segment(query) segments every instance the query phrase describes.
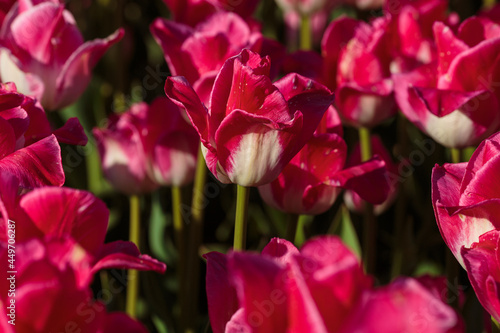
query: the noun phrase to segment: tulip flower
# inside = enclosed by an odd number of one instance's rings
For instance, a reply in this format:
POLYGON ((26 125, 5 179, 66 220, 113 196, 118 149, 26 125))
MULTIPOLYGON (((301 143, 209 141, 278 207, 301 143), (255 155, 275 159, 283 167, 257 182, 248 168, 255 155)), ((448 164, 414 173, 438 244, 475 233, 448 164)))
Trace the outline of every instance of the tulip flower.
POLYGON ((268 57, 262 58, 257 54, 248 50, 243 50, 240 54, 227 60, 218 75, 211 93, 210 111, 207 110, 194 90, 184 77, 168 77, 165 87, 166 95, 179 105, 185 108, 201 139, 203 152, 209 169, 222 183, 235 183, 242 186, 258 186, 270 182, 276 178, 283 168, 304 145, 312 135, 326 110, 333 101, 333 96, 328 89, 312 81, 308 83, 306 91, 294 94, 294 83, 304 80, 295 74, 285 77, 273 85, 269 78, 270 62, 268 57))
POLYGON ((190 183, 193 179, 199 140, 196 132, 184 119, 179 108, 165 97, 155 99, 150 105, 143 103, 134 104, 126 113, 113 117, 107 127, 103 129, 94 129, 93 133, 96 139, 105 175, 114 187, 127 194, 135 194, 152 191, 160 185, 181 186, 190 183))
MULTIPOLYGON (((382 161, 384 161, 387 173, 385 175, 388 182, 388 194, 382 203, 374 205, 374 214, 379 215, 387 209, 393 203, 396 198, 398 191, 397 174, 398 176, 398 165, 394 163, 389 153, 378 136, 372 136, 371 143, 373 154, 379 156, 382 161)), ((365 210, 365 201, 361 198, 359 194, 351 190, 346 190, 344 194, 344 201, 349 209, 361 213, 365 210)), ((360 146, 358 143, 353 149, 347 162, 347 166, 357 165, 361 163, 361 152, 360 146)), ((377 188, 375 185, 373 188, 377 188)))
POLYGON ((32 188, 47 185, 63 186, 65 178, 62 166, 60 149, 58 141, 71 144, 86 145, 87 139, 80 124, 76 118, 72 118, 62 127, 55 131, 51 129, 44 110, 31 98, 20 94, 13 83, 0 84, 0 173, 9 172, 15 175, 19 179, 21 187, 32 188))
POLYGON ((453 310, 414 279, 403 279, 381 288, 373 289, 371 277, 365 275, 358 259, 337 237, 323 236, 306 242, 299 252, 289 241, 273 238, 260 255, 242 252, 230 252, 227 256, 216 252, 206 253, 207 265, 207 293, 211 326, 214 333, 239 331, 252 332, 354 332, 358 331, 383 332, 459 332, 460 321, 453 310))
POLYGON ((344 17, 340 17, 331 23, 324 34, 322 42, 322 51, 324 62, 324 75, 331 77, 326 81, 328 87, 336 91, 336 107, 345 123, 358 128, 363 127, 370 128, 393 116, 396 112, 390 68, 390 39, 387 33, 389 22, 389 18, 378 18, 369 24, 344 17))
POLYGON ((16 243, 26 242, 33 238, 43 239, 55 239, 64 240, 68 238, 72 239, 89 258, 88 272, 84 271, 81 279, 88 282, 94 273, 101 269, 108 268, 130 268, 144 270, 154 270, 162 273, 165 269, 165 265, 146 255, 141 255, 135 245, 129 242, 119 241, 104 244, 104 240, 107 229, 109 212, 104 203, 89 192, 67 188, 49 187, 38 188, 22 196, 18 196, 18 181, 11 175, 5 172, 0 179, 0 188, 2 192, 0 199, 0 207, 4 207, 0 212, 2 216, 2 228, 3 232, 0 236, 0 243, 7 244, 6 224, 9 219, 16 222, 16 243))
POLYGON ((500 169, 499 156, 500 136, 498 132, 482 142, 467 163, 449 164, 434 167, 432 175, 432 200, 437 222, 443 239, 460 264, 465 268, 480 302, 485 308, 496 320, 500 320, 500 306, 497 293, 500 281, 498 257, 498 237, 500 226, 498 215, 499 188, 496 183, 496 175, 500 169))
POLYGON ((241 18, 234 13, 221 12, 211 16, 194 28, 167 20, 161 19, 155 20, 150 28, 153 35, 158 43, 162 47, 166 61, 173 75, 182 75, 193 86, 203 103, 207 103, 216 76, 224 63, 227 59, 240 53, 242 49, 246 48, 264 55, 271 55, 273 62, 273 68, 272 72, 274 76, 278 73, 280 60, 284 55, 284 49, 276 42, 262 36, 261 32, 256 32, 241 18))
MULTIPOLYGON (((375 159, 367 163, 350 168, 344 169, 347 152, 347 147, 341 136, 327 129, 336 125, 331 123, 320 125, 312 137, 300 151, 285 167, 276 180, 258 187, 259 193, 266 203, 287 213, 302 214, 319 214, 325 212, 335 201, 342 188, 349 188, 357 190, 361 195, 374 203, 380 203, 385 200, 389 187, 385 173, 385 162, 375 159), (370 182, 370 187, 363 185, 370 182)), ((284 87, 279 91, 286 91, 285 87, 294 86, 293 93, 299 93, 306 90, 307 79, 303 78, 296 81, 293 85, 283 81, 279 81, 284 87)), ((332 119, 339 118, 332 106, 327 112, 333 113, 332 119)), ((326 113, 322 123, 327 123, 326 113)))
MULTIPOLYGON (((82 285, 80 279, 82 273, 87 270, 90 263, 89 258, 77 244, 68 239, 42 241, 37 238, 16 245, 15 274, 6 277, 14 276, 14 279, 2 279, 0 297, 2 305, 2 322, 0 327, 4 333, 26 333, 59 332, 77 329, 81 332, 114 332, 118 329, 122 332, 146 332, 145 328, 139 323, 124 314, 116 313, 107 313, 104 304, 100 301, 92 301, 92 291, 88 285, 82 285), (8 293, 11 281, 14 283, 15 297, 8 293), (9 317, 11 304, 15 305, 15 316, 9 317)), ((8 261, 6 245, 2 244, 0 252, 0 257, 3 262, 8 261)))
POLYGON ((98 39, 84 43, 83 38, 76 25, 73 16, 57 1, 40 1, 22 0, 13 6, 2 26, 0 37, 2 44, 0 51, 0 74, 3 81, 14 81, 22 93, 35 96, 47 110, 59 109, 69 105, 76 101, 85 90, 91 79, 91 70, 109 47, 121 39, 124 31, 120 29, 105 39, 98 39))
POLYGON ((474 145, 493 133, 500 124, 499 100, 500 96, 497 74, 499 66, 497 58, 500 45, 499 26, 484 18, 472 17, 461 23, 457 34, 442 22, 434 23, 433 30, 439 56, 438 61, 418 68, 408 73, 394 75, 397 102, 405 116, 421 130, 445 147, 459 149, 474 145))

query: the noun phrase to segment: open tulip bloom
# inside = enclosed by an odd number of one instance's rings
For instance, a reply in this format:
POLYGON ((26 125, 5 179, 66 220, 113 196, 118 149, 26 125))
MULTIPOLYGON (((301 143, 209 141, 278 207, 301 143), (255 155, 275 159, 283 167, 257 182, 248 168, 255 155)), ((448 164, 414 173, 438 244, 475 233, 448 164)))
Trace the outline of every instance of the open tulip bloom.
POLYGON ((234 183, 244 186, 259 186, 270 182, 276 178, 284 167, 311 137, 326 110, 333 101, 333 94, 325 87, 310 80, 305 91, 295 92, 294 83, 302 80, 298 74, 290 74, 273 84, 269 78, 270 62, 268 57, 261 58, 258 54, 244 49, 240 54, 227 60, 218 74, 211 94, 209 110, 204 106, 191 86, 184 77, 169 77, 165 85, 165 92, 174 102, 185 108, 201 139, 203 152, 209 170, 223 183, 234 183))
POLYGON ((498 260, 500 235, 500 216, 498 212, 500 193, 500 187, 497 176, 500 171, 500 134, 497 133, 481 143, 468 163, 450 164, 434 167, 432 175, 432 200, 437 221, 441 234, 446 243, 459 262, 467 271, 470 280, 480 302, 491 315, 498 321, 500 320, 500 304, 498 294, 500 287, 500 264, 498 260))
POLYGON ((64 9, 64 5, 58 1, 42 1, 20 0, 10 11, 3 23, 0 33, 1 46, 0 51, 0 74, 3 81, 15 81, 23 93, 36 96, 47 110, 52 110, 62 108, 75 102, 84 91, 91 80, 91 70, 111 45, 119 41, 123 37, 124 31, 120 29, 106 39, 98 39, 84 43, 82 36, 71 13, 64 9))

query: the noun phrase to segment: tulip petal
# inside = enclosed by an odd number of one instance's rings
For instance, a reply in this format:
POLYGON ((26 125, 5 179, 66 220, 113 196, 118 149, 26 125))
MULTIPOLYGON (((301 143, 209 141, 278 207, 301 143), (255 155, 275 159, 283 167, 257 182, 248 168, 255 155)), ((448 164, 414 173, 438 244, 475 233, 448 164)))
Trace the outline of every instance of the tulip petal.
POLYGON ((280 283, 284 277, 281 266, 272 259, 250 254, 237 252, 233 252, 228 255, 228 266, 231 273, 232 282, 235 287, 237 293, 240 306, 244 309, 244 315, 246 322, 251 328, 253 332, 282 332, 286 331, 287 325, 287 311, 286 307, 287 293, 282 283, 280 283))
POLYGON ((182 45, 187 38, 194 33, 193 29, 186 25, 161 18, 157 18, 150 26, 151 32, 156 41, 161 47, 164 53, 167 64, 173 75, 182 75, 186 77, 189 82, 193 83, 200 77, 197 69, 193 62, 192 58, 181 51, 182 45))
POLYGON ((117 312, 113 312, 105 315, 104 319, 103 332, 125 332, 144 333, 148 332, 146 328, 139 322, 133 319, 125 313, 117 312))
POLYGON ((20 205, 32 222, 42 231, 44 235, 49 237, 60 238, 67 234, 71 235, 75 241, 87 251, 94 255, 99 251, 104 241, 108 223, 109 212, 105 204, 89 192, 65 188, 49 187, 45 187, 32 191, 21 198, 20 205))
POLYGON ((76 116, 72 118, 68 119, 64 125, 53 132, 59 142, 62 143, 74 145, 79 145, 84 146, 88 143, 88 138, 84 131, 83 127, 81 126, 80 122, 76 116))
POLYGON ((206 285, 209 315, 211 327, 214 333, 224 333, 226 324, 231 320, 231 318, 239 308, 236 290, 231 285, 229 279, 229 274, 227 264, 227 259, 226 255, 216 252, 210 252, 203 256, 207 261, 206 285))
POLYGON ((39 187, 45 185, 49 185, 62 186, 65 179, 61 161, 60 148, 54 135, 52 135, 30 145, 20 149, 0 160, 0 172, 9 172, 15 175, 20 181, 20 186, 30 188, 39 187))
POLYGON ((273 123, 269 118, 248 113, 242 110, 234 110, 221 123, 215 137, 218 161, 230 180, 234 183, 244 186, 258 186, 272 181, 277 177, 286 163, 293 157, 292 152, 288 152, 284 148, 292 150, 296 142, 295 137, 302 128, 302 116, 298 111, 294 120, 286 124, 273 123))
POLYGON ((284 239, 279 239, 281 238, 274 237, 264 248, 261 253, 262 255, 271 257, 284 264, 284 265, 289 261, 290 261, 293 256, 299 254, 299 250, 290 242, 284 239))
POLYGON ((373 204, 382 204, 387 198, 391 188, 391 183, 387 171, 385 162, 377 156, 370 160, 359 165, 344 169, 335 175, 334 179, 326 183, 335 186, 339 186, 354 191, 363 199, 373 204), (366 184, 370 184, 371 186, 367 188, 366 184))
POLYGON ((15 151, 16 139, 14 131, 11 125, 8 121, 0 117, 0 159, 1 159, 15 151))
POLYGON ((124 29, 119 29, 111 35, 104 39, 97 39, 85 43, 75 50, 67 60, 61 70, 56 80, 56 84, 52 103, 47 101, 52 101, 45 93, 42 103, 48 109, 61 108, 70 104, 74 101, 74 96, 80 96, 87 87, 91 77, 91 71, 107 50, 114 44, 121 40, 124 34, 124 29))
POLYGON ((141 255, 137 247, 134 243, 126 241, 115 241, 103 245, 96 259, 96 261, 92 269, 92 274, 102 269, 107 269, 111 268, 122 269, 151 270, 160 273, 164 273, 166 269, 166 265, 163 263, 147 255, 141 255))
POLYGON ((461 53, 469 49, 469 48, 464 42, 457 38, 451 29, 442 22, 435 22, 433 26, 433 30, 438 50, 438 61, 439 63, 438 68, 439 76, 447 72, 452 61, 456 57, 461 53))
POLYGON ((500 272, 497 258, 498 254, 498 245, 499 233, 496 229, 480 236, 478 243, 473 244, 472 248, 469 249, 464 247, 461 250, 461 254, 464 259, 465 267, 470 281, 479 300, 482 305, 491 315, 495 320, 500 321, 500 302, 498 297, 499 287, 498 282, 500 279, 500 272))

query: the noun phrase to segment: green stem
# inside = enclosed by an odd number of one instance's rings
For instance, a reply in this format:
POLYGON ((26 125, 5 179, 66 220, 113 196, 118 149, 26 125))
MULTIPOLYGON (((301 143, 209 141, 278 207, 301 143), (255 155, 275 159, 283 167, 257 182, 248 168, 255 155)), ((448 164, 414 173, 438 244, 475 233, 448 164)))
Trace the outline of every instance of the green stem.
MULTIPOLYGON (((376 254, 376 242, 377 232, 376 219, 373 210, 373 205, 366 202, 364 213, 363 240, 363 260, 365 265, 365 269, 368 274, 373 274, 375 270, 376 254)), ((359 130, 359 134, 361 157, 362 162, 369 160, 372 156, 372 150, 370 134, 370 129, 366 127, 361 127, 359 130)))
POLYGON ((236 209, 235 228, 234 237, 233 250, 238 251, 244 250, 246 245, 246 235, 247 223, 248 207, 250 188, 239 185, 237 185, 237 196, 236 209))
POLYGON ((461 161, 461 150, 456 148, 452 148, 450 149, 451 153, 451 157, 452 163, 460 163, 461 161))
POLYGON ((370 129, 365 127, 361 127, 360 129, 359 127, 359 136, 361 152, 361 156, 362 162, 369 160, 372 156, 372 151, 370 135, 370 129))
POLYGON ((312 42, 311 23, 310 16, 306 15, 301 16, 300 35, 300 49, 303 50, 311 50, 312 48, 312 42))
POLYGON ((181 210, 182 201, 181 192, 181 188, 178 186, 172 186, 171 190, 172 198, 172 209, 173 223, 177 246, 178 250, 179 258, 180 263, 183 263, 185 259, 184 256, 184 238, 183 224, 181 210))
POLYGON ((306 239, 305 230, 304 232, 305 225, 313 221, 313 216, 309 215, 307 215, 301 214, 303 215, 299 215, 298 220, 295 237, 294 240, 294 245, 298 248, 300 248, 305 241, 306 239))
POLYGON ((500 327, 498 322, 491 316, 491 332, 494 333, 500 333, 500 327))
POLYGON ((291 242, 294 243, 297 232, 299 216, 301 215, 291 213, 291 214, 288 215, 289 219, 287 225, 286 233, 285 238, 286 239, 291 242))
POLYGON ((191 209, 191 213, 189 221, 188 242, 189 246, 187 246, 186 281, 187 311, 181 315, 181 321, 186 328, 185 332, 193 330, 196 323, 192 318, 197 318, 198 314, 198 295, 200 275, 200 262, 199 251, 202 241, 202 234, 203 230, 205 201, 204 190, 207 172, 205 160, 200 146, 198 153, 196 169, 195 174, 191 209))
MULTIPOLYGON (((126 299, 126 312, 131 318, 136 318, 136 308, 138 296, 138 283, 139 279, 138 270, 128 270, 128 279, 126 299)), ((130 195, 130 215, 129 236, 129 240, 135 244, 139 249, 140 229, 140 198, 136 195, 130 195)))

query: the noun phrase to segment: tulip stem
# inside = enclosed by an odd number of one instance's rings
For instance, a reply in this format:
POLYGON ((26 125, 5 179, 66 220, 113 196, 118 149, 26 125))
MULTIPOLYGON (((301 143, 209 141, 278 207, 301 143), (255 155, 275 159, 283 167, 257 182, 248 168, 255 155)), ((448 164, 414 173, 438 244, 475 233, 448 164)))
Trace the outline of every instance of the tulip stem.
POLYGON ((205 203, 204 190, 207 172, 205 160, 200 146, 198 152, 196 169, 195 174, 192 200, 191 213, 189 223, 188 240, 189 238, 187 249, 186 280, 188 311, 181 315, 183 324, 188 326, 185 331, 189 331, 189 329, 194 329, 195 322, 189 318, 197 318, 198 306, 198 296, 200 273, 200 264, 199 249, 201 245, 204 219, 204 207, 205 203))
POLYGON ((451 157, 452 163, 460 163, 461 161, 461 150, 456 148, 451 148, 451 157))
MULTIPOLYGON (((178 259, 177 276, 179 285, 178 286, 178 293, 181 317, 184 319, 187 313, 187 299, 188 301, 185 274, 186 274, 185 267, 186 260, 183 224, 181 209, 182 201, 181 188, 178 186, 172 186, 171 190, 172 202, 172 211, 173 223, 178 254, 178 259)), ((183 320, 182 325, 184 329, 185 322, 183 320)))
POLYGON ((288 219, 285 238, 286 239, 291 242, 294 243, 297 232, 299 217, 300 215, 292 213, 288 215, 288 219))
MULTIPOLYGON (((365 266, 366 273, 373 274, 375 270, 376 254, 376 242, 377 232, 376 219, 373 210, 373 205, 367 202, 366 201, 364 209, 363 243, 363 259, 365 266)), ((369 160, 372 156, 372 150, 370 134, 370 129, 366 127, 361 127, 359 130, 359 134, 361 157, 362 162, 369 160)))
POLYGON ((234 237, 233 250, 237 251, 241 251, 245 249, 246 243, 246 235, 247 223, 248 207, 250 188, 239 185, 237 185, 237 192, 236 213, 235 226, 234 237))
POLYGON ((368 160, 372 157, 372 149, 370 135, 370 129, 365 127, 361 127, 360 129, 359 127, 359 136, 361 152, 361 156, 362 162, 364 162, 368 160))
POLYGON ((300 36, 300 49, 303 50, 311 50, 312 48, 312 41, 311 24, 311 20, 309 15, 303 15, 302 17, 301 15, 300 36))
MULTIPOLYGON (((128 280, 126 298, 126 312, 131 318, 136 318, 136 309, 138 294, 138 286, 139 278, 138 271, 133 269, 128 269, 128 280)), ((135 244, 139 249, 140 229, 140 201, 139 196, 135 195, 131 195, 129 199, 130 207, 129 240, 135 244)))
POLYGON ((491 332, 494 333, 500 333, 500 328, 499 324, 492 315, 491 317, 491 332))

